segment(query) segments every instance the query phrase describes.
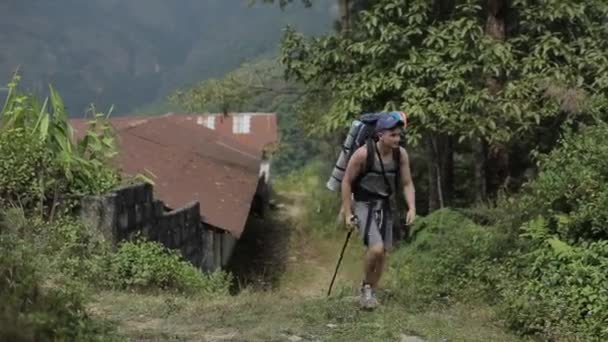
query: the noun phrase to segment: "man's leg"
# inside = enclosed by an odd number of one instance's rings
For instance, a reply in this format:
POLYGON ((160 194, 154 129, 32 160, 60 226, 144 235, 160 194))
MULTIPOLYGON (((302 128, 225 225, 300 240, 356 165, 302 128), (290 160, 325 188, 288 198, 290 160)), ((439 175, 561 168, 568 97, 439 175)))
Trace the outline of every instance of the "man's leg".
POLYGON ((377 285, 379 277, 376 271, 382 269, 384 254, 384 243, 379 228, 380 221, 377 211, 373 210, 369 203, 360 203, 356 202, 357 215, 360 219, 360 231, 365 244, 368 246, 364 257, 364 277, 361 289, 361 294, 360 303, 365 308, 372 309, 378 305, 375 295, 375 288, 377 285))
POLYGON ((383 244, 377 243, 369 247, 365 255, 364 262, 364 279, 361 290, 361 296, 360 303, 365 308, 372 309, 378 305, 375 295, 375 290, 377 286, 379 278, 379 272, 382 268, 384 255, 384 249, 383 244))
POLYGON ((376 266, 374 270, 373 276, 374 276, 371 283, 372 288, 375 290, 378 288, 381 277, 384 271, 384 266, 386 262, 386 252, 383 251, 381 257, 377 258, 377 261, 376 266))
POLYGON ((376 244, 368 248, 365 257, 365 283, 370 285, 372 288, 376 289, 381 275, 384 264, 385 253, 383 244, 376 244))
POLYGON ((381 222, 378 226, 385 225, 386 229, 384 236, 379 233, 381 227, 378 227, 378 233, 380 241, 382 241, 381 247, 374 251, 378 254, 376 261, 376 266, 374 270, 373 277, 371 285, 375 293, 378 288, 379 283, 383 273, 385 265, 387 261, 387 255, 389 250, 391 250, 393 241, 393 236, 392 221, 390 217, 384 219, 384 214, 382 214, 383 220, 388 218, 388 222, 381 222))

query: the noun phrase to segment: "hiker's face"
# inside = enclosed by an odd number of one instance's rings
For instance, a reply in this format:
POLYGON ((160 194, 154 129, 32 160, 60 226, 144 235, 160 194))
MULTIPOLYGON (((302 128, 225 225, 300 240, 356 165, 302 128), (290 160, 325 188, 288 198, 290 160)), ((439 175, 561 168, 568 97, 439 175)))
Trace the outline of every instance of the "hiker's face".
POLYGON ((381 143, 388 147, 397 148, 399 145, 400 140, 401 136, 401 129, 400 127, 396 127, 396 128, 382 132, 380 134, 379 139, 381 143))

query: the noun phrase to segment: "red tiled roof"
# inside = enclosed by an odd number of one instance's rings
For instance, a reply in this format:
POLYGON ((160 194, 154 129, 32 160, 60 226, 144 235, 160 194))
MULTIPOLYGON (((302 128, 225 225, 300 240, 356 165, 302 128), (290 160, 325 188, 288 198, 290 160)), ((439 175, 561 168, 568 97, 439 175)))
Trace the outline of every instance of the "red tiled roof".
POLYGON ((203 125, 207 117, 212 116, 215 118, 214 123, 216 132, 225 136, 231 137, 244 145, 253 147, 261 151, 268 145, 278 142, 277 118, 275 113, 230 113, 226 115, 214 113, 201 113, 199 114, 175 114, 178 115, 188 117, 193 119, 196 124, 203 125), (234 133, 233 129, 234 117, 249 116, 250 120, 249 133, 234 133))
MULTIPOLYGON (((232 139, 200 125, 192 124, 192 118, 169 114, 157 117, 130 117, 114 118, 110 121, 117 133, 119 153, 115 161, 124 174, 133 175, 138 173, 154 175, 155 189, 159 196, 169 207, 178 208, 194 200, 199 201, 203 220, 212 225, 228 231, 235 237, 240 237, 246 222, 257 185, 260 165, 259 151, 243 145, 232 139)), ((83 120, 70 120, 77 137, 82 137, 87 123, 83 120)))

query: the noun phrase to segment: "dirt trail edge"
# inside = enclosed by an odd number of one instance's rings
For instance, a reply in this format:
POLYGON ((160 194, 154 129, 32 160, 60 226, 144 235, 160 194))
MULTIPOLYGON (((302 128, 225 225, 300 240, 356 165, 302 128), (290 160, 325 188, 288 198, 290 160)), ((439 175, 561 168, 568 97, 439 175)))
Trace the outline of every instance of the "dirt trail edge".
MULTIPOLYGON (((287 268, 281 279, 280 291, 300 297, 309 298, 325 296, 333 273, 346 232, 341 231, 325 236, 319 236, 299 224, 304 214, 303 205, 303 199, 306 195, 302 193, 289 193, 285 196, 291 199, 280 210, 279 216, 282 221, 293 230, 289 248, 287 268)), ((334 285, 334 289, 343 286, 351 286, 357 284, 360 280, 362 249, 354 233, 350 240, 334 285)))

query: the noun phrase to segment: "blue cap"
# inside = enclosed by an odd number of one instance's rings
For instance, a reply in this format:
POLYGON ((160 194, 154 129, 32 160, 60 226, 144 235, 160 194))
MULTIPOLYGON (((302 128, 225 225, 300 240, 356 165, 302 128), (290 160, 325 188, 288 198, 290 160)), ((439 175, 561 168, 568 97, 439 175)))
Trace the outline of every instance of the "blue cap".
POLYGON ((383 113, 377 121, 376 124, 376 132, 380 132, 386 130, 390 130, 396 127, 404 127, 404 123, 400 116, 394 115, 390 114, 392 113, 383 113))
POLYGON ((406 116, 405 112, 391 111, 393 112, 389 112, 388 114, 394 117, 398 120, 403 122, 404 126, 406 125, 407 116, 406 116))

